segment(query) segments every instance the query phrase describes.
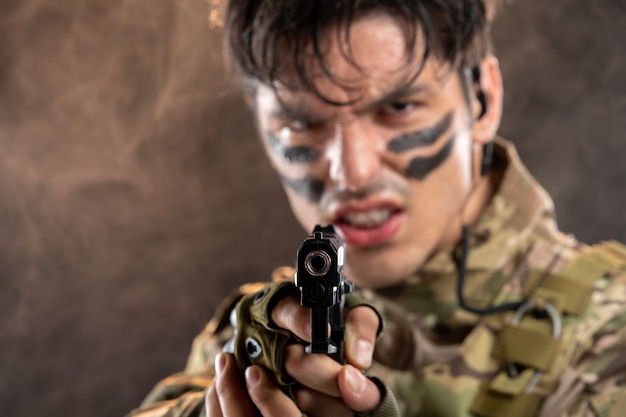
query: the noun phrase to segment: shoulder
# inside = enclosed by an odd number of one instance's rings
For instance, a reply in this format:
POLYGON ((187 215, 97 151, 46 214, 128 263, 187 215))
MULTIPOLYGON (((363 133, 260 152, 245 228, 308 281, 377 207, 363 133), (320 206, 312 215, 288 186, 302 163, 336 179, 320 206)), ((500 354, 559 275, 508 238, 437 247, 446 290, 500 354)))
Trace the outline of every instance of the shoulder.
MULTIPOLYGON (((580 314, 578 330, 581 348, 578 365, 582 370, 591 372, 597 375, 599 379, 606 375, 609 368, 615 370, 616 361, 611 360, 616 353, 626 353, 626 247, 616 242, 604 242, 593 246, 581 257, 573 262, 567 269, 563 271, 563 275, 571 277, 583 287, 589 287, 589 294, 584 297, 589 299, 587 308, 580 314)), ((619 360, 621 372, 626 372, 626 360, 619 360)))
POLYGON ((572 392, 578 392, 570 410, 571 415, 584 415, 585 410, 603 410, 601 415, 612 415, 615 406, 626 397, 624 386, 626 373, 626 247, 616 242, 612 241, 598 244, 586 248, 560 271, 553 280, 552 285, 565 295, 563 319, 564 326, 573 329, 569 346, 572 353, 568 372, 563 373, 560 379, 560 386, 555 395, 559 398, 559 392, 566 397, 571 397, 572 392))

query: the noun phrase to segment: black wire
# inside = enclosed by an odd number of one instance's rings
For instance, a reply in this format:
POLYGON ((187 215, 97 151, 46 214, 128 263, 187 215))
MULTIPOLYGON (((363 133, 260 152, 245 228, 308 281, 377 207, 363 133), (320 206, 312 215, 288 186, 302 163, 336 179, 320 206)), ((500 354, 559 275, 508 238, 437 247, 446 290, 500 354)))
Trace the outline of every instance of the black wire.
POLYGON ((517 310, 520 306, 524 304, 524 301, 513 302, 499 305, 494 307, 486 308, 479 308, 467 305, 463 293, 463 289, 465 285, 467 264, 467 259, 469 252, 469 243, 470 227, 465 224, 462 228, 462 244, 460 258, 457 262, 458 263, 457 267, 459 275, 458 277, 456 289, 459 306, 463 309, 474 314, 485 315, 502 312, 510 310, 517 310))

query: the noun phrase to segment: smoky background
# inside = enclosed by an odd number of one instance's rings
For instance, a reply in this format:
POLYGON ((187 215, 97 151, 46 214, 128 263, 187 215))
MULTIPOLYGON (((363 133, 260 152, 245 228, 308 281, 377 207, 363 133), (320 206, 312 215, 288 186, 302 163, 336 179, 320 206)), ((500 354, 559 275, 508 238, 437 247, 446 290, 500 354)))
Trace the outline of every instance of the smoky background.
MULTIPOLYGON (((193 336, 201 330, 222 297, 241 282, 265 280, 275 266, 294 263, 295 252, 305 234, 292 217, 275 175, 265 161, 248 113, 222 62, 219 34, 207 24, 209 13, 204 0, 63 0, 1 0, 0 5, 0 414, 8 416, 121 416, 135 406, 159 379, 183 368, 193 336)), ((526 0, 507 3, 493 31, 505 81, 505 114, 500 134, 515 141, 524 160, 555 199, 560 227, 588 243, 610 238, 626 241, 624 139, 626 128, 626 55, 626 2, 620 0, 587 2, 526 0)))

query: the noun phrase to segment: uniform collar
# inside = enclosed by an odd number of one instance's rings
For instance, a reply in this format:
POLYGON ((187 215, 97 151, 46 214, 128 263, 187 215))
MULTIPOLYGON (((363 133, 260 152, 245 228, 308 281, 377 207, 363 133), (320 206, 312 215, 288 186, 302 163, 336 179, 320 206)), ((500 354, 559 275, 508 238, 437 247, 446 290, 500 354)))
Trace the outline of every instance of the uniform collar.
MULTIPOLYGON (((494 304, 494 298, 501 295, 503 286, 517 270, 534 237, 538 235, 548 235, 556 230, 553 202, 547 193, 536 181, 521 162, 513 144, 501 138, 495 138, 494 166, 505 169, 502 180, 494 197, 471 230, 470 249, 467 265, 467 275, 464 293, 468 304, 482 308, 494 304)), ((402 287, 380 291, 382 295, 388 296, 405 305, 408 309, 425 317, 430 323, 446 323, 452 325, 475 323, 477 317, 458 308, 455 289, 458 274, 455 259, 455 250, 443 251, 435 255, 417 272, 408 277, 402 287)), ((520 290, 511 288, 508 293, 520 290)))

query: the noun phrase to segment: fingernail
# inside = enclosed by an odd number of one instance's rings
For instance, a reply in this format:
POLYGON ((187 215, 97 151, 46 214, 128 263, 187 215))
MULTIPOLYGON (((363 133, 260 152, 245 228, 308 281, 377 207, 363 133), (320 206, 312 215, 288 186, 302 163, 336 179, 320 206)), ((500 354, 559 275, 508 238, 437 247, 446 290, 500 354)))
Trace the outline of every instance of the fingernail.
POLYGON ((251 388, 255 387, 258 383, 260 379, 260 375, 259 371, 256 367, 252 366, 251 366, 247 368, 246 367, 245 373, 246 381, 249 388, 251 388))
POLYGON ((366 388, 366 384, 367 380, 365 376, 359 371, 355 368, 348 365, 346 371, 346 381, 349 387, 353 392, 354 394, 358 395, 363 394, 366 388))
POLYGON ((224 370, 226 363, 226 357, 224 353, 220 353, 216 356, 215 361, 215 365, 216 371, 219 375, 224 370))
POLYGON ((359 365, 364 368, 368 368, 371 364, 373 353, 374 348, 372 343, 366 340, 358 339, 354 345, 354 356, 359 365))

